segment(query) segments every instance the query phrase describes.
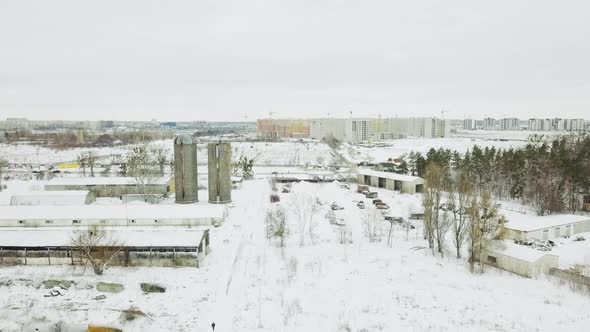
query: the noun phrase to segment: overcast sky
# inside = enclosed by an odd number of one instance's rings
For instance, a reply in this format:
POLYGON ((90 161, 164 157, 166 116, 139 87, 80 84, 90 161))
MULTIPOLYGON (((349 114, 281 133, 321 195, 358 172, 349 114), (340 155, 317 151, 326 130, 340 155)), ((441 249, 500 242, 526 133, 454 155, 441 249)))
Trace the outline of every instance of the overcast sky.
POLYGON ((274 113, 273 117, 297 117, 352 116, 436 116, 444 109, 448 118, 495 116, 540 117, 590 117, 590 1, 505 0, 375 1, 272 0, 110 1, 52 1, 0 0, 0 118, 23 117, 40 119, 211 120, 251 120, 274 113))

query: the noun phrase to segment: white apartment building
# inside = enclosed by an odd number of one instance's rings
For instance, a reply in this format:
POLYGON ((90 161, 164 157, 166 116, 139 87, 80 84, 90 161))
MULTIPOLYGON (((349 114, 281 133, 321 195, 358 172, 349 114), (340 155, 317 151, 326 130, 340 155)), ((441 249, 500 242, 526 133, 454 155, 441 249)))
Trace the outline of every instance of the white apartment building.
POLYGON ((520 120, 517 118, 504 118, 500 120, 500 130, 520 130, 520 120))
POLYGON ((475 130, 477 129, 477 125, 476 120, 472 119, 464 119, 463 122, 463 129, 466 130, 475 130))
POLYGON ((322 118, 320 119, 310 119, 310 137, 316 139, 322 139, 326 137, 332 136, 340 140, 344 140, 346 136, 346 127, 349 120, 341 119, 322 118))

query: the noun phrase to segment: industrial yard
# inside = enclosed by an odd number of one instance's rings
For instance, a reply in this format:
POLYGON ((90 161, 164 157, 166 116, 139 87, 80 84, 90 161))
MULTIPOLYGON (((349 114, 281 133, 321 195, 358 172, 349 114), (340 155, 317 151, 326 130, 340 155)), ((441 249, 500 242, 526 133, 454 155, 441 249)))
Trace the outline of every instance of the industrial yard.
MULTIPOLYGON (((41 232, 45 229, 61 232, 69 219, 81 220, 82 226, 109 220, 109 227, 123 224, 136 230, 173 237, 174 227, 189 227, 194 232, 207 229, 207 246, 197 263, 172 266, 160 257, 145 255, 143 261, 117 262, 100 276, 78 265, 51 265, 49 254, 19 265, 0 267, 0 331, 20 331, 23 326, 48 331, 57 321, 74 330, 89 322, 128 330, 179 331, 205 330, 215 321, 217 331, 294 331, 307 330, 340 331, 440 330, 457 331, 489 330, 524 331, 543 329, 578 330, 590 322, 590 314, 570 310, 588 305, 588 297, 553 278, 541 275, 528 279, 500 269, 488 268, 485 274, 472 275, 464 259, 432 257, 424 240, 422 221, 411 217, 423 214, 421 193, 405 192, 392 184, 391 188, 370 187, 382 203, 387 222, 382 225, 380 240, 375 242, 367 233, 365 220, 373 200, 357 192, 357 184, 330 180, 317 182, 319 170, 309 165, 293 165, 293 156, 308 150, 313 155, 303 158, 311 163, 332 150, 321 142, 238 143, 239 151, 256 150, 249 155, 260 156, 254 167, 253 179, 244 181, 232 190, 230 204, 208 206, 208 190, 198 189, 198 205, 174 204, 174 190, 156 205, 139 202, 125 204, 119 198, 99 197, 88 204, 72 208, 87 196, 80 195, 76 203, 65 197, 65 205, 48 208, 42 222, 38 225, 16 216, 21 212, 38 221, 36 206, 6 206, 0 222, 41 232), (265 237, 267 212, 278 207, 284 208, 289 231, 281 247, 279 239, 265 237), (166 288, 164 293, 147 293, 141 289, 145 282, 166 288), (277 166, 268 165, 263 156, 277 156, 277 166), (104 292, 104 284, 122 287, 116 292, 104 292), (57 214, 61 211, 76 211, 61 221, 57 214), (123 318, 128 310, 141 312, 132 319, 123 318), (50 286, 49 280, 67 281, 67 285, 50 286), (278 196, 279 203, 269 202, 270 195, 278 196), (301 213, 310 209, 314 212, 306 216, 301 213), (301 224, 301 218, 310 218, 308 223, 301 224), (187 213, 197 218, 190 223, 187 213), (445 317, 427 320, 423 317, 445 317)), ((9 180, 7 189, 0 194, 1 202, 9 205, 15 193, 42 193, 47 184, 60 179, 85 178, 79 171, 58 175, 52 180, 9 180)), ((553 251, 563 255, 558 267, 564 268, 585 262, 582 251, 589 250, 587 242, 561 242, 553 251)), ((161 238, 129 243, 146 247, 172 246, 188 248, 185 238, 161 238)), ((374 154, 396 156, 389 147, 369 147, 374 154)), ((207 166, 199 159, 198 175, 201 182, 207 179, 207 166)), ((323 170, 335 179, 349 172, 323 170)), ((60 244, 58 238, 47 246, 67 245, 67 237, 60 244)), ((10 246, 18 245, 20 237, 11 237, 10 246)), ((401 139, 390 144, 407 144, 401 139)), ((345 144, 337 155, 349 148, 345 144)), ((109 177, 96 177, 102 181, 108 181, 109 177)), ((362 173, 380 176, 379 172, 362 173)))

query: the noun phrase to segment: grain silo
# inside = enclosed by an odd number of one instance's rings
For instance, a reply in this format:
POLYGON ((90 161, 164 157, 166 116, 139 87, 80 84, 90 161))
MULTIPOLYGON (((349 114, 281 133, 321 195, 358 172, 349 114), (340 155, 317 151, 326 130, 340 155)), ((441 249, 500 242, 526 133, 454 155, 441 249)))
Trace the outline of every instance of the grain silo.
POLYGON ((198 201, 198 184, 197 161, 197 146, 196 141, 189 135, 183 134, 176 137, 174 141, 174 157, 175 183, 176 203, 192 203, 198 201))
POLYGON ((231 179, 231 145, 228 143, 208 143, 208 181, 209 203, 227 203, 231 202, 231 190, 232 186, 231 179))

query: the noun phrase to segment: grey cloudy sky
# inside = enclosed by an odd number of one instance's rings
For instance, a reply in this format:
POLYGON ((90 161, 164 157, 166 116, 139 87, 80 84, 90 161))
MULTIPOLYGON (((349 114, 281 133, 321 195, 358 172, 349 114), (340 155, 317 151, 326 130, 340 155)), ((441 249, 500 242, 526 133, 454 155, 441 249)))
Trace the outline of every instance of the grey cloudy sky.
POLYGON ((53 1, 0 0, 0 118, 20 116, 42 119, 72 118, 79 119, 238 120, 267 116, 271 109, 277 117, 324 116, 377 116, 439 116, 441 108, 448 110, 447 117, 461 118, 465 116, 590 117, 590 1, 504 0, 485 1, 469 0, 371 1, 278 0, 106 1, 53 1))

